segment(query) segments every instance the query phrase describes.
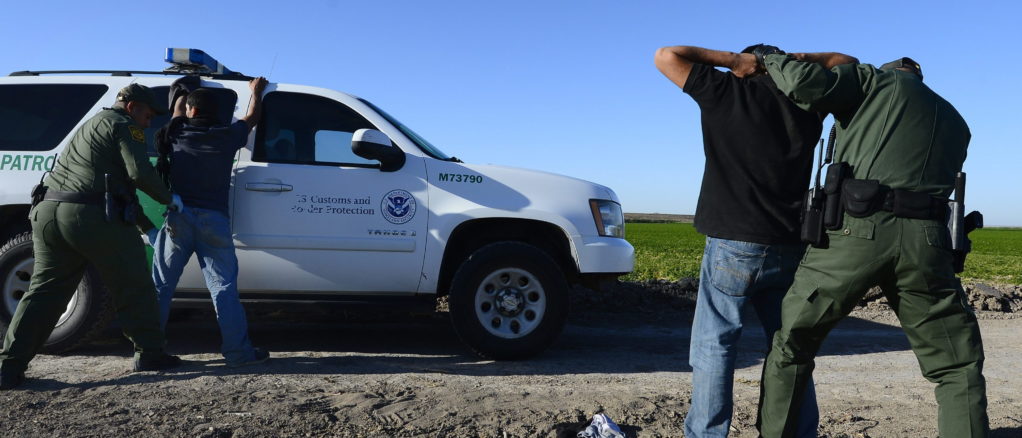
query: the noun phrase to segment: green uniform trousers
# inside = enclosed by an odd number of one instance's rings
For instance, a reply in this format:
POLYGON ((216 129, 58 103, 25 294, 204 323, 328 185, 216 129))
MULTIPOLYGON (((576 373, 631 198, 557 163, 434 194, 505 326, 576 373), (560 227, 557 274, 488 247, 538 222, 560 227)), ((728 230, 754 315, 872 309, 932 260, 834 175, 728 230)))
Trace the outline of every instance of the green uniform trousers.
POLYGON ((935 395, 939 406, 938 426, 941 437, 984 437, 988 435, 987 401, 982 370, 984 357, 980 332, 974 313, 969 309, 960 283, 953 273, 949 238, 945 225, 936 221, 898 218, 887 212, 880 212, 866 218, 844 216, 844 229, 828 232, 829 248, 809 248, 782 305, 782 327, 775 335, 763 372, 758 426, 762 437, 793 437, 801 399, 814 368, 814 358, 827 333, 853 309, 871 286, 880 285, 897 316, 915 354, 924 377, 936 384, 935 395))
POLYGON ((24 371, 45 342, 75 292, 89 263, 95 267, 110 295, 124 333, 134 343, 136 357, 162 354, 165 341, 159 322, 155 288, 149 274, 144 245, 135 227, 120 223, 107 223, 101 206, 45 201, 35 207, 31 213, 34 248, 34 269, 29 290, 20 301, 6 335, 0 361, 3 370, 24 371))

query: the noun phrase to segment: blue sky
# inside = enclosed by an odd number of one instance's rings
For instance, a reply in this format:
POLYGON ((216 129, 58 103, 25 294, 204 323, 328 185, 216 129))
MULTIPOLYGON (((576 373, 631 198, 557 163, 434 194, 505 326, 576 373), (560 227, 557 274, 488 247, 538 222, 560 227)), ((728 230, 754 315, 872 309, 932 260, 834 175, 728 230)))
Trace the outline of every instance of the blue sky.
POLYGON ((973 135, 965 170, 969 174, 968 208, 984 211, 988 225, 1022 226, 1022 157, 1016 128, 1022 96, 1015 77, 1022 68, 1018 51, 1022 38, 1015 21, 1021 9, 1013 2, 902 2, 882 1, 836 2, 532 1, 346 1, 314 0, 289 2, 136 2, 69 2, 58 7, 40 1, 5 4, 5 22, 0 34, 5 45, 0 74, 27 69, 162 69, 165 47, 202 48, 232 69, 251 75, 267 75, 271 81, 319 86, 348 92, 375 102, 445 151, 468 162, 502 164, 550 171, 591 180, 615 189, 626 212, 694 213, 704 164, 698 110, 694 102, 658 73, 653 64, 653 51, 666 45, 690 45, 736 51, 752 43, 767 42, 791 51, 840 51, 878 65, 903 55, 921 62, 928 85, 957 107, 969 124, 973 135))

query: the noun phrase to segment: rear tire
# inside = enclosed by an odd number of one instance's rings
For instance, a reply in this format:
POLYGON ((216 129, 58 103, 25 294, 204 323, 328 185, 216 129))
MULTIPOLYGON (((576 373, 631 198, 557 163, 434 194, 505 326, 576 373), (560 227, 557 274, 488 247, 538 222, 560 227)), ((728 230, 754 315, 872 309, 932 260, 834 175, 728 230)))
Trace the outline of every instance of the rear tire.
MULTIPOLYGON (((93 268, 89 267, 77 289, 43 347, 42 351, 46 353, 59 353, 69 351, 86 343, 97 336, 110 325, 114 313, 105 289, 100 282, 98 274, 93 268)), ((34 267, 33 245, 31 232, 24 232, 15 236, 0 247, 0 304, 0 334, 6 333, 21 297, 28 291, 34 267)))
POLYGON ((512 360, 532 357, 546 349, 562 331, 568 311, 568 284, 557 263, 545 252, 534 246, 519 242, 505 241, 487 245, 475 251, 462 264, 453 277, 449 300, 450 313, 455 330, 461 339, 478 355, 484 358, 500 360, 512 360))

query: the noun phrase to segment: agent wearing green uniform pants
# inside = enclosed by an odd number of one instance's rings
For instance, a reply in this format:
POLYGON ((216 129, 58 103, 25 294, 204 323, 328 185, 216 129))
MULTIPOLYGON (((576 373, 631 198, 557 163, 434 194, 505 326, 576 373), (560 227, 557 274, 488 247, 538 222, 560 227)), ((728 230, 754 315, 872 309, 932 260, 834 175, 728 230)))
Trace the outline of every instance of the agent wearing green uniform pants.
POLYGON ((817 64, 785 54, 769 54, 759 62, 783 93, 805 110, 833 113, 838 130, 835 163, 847 162, 851 173, 842 186, 843 226, 827 233, 829 247, 808 249, 783 304, 781 329, 774 336, 772 349, 764 365, 758 426, 762 437, 793 437, 800 400, 814 367, 813 359, 826 335, 875 284, 883 289, 907 336, 925 378, 935 383, 940 437, 983 437, 988 435, 982 341, 975 315, 967 306, 961 285, 953 273, 949 234, 946 228, 946 203, 964 161, 971 134, 965 122, 953 106, 923 84, 919 66, 907 57, 879 69, 867 64, 846 64, 827 70, 817 64))
MULTIPOLYGON (((104 194, 107 185, 105 175, 109 173, 110 185, 129 195, 140 189, 159 202, 180 207, 180 200, 169 192, 148 161, 143 129, 148 126, 154 113, 162 114, 168 111, 157 106, 150 89, 133 83, 120 91, 114 108, 105 109, 84 124, 74 135, 44 182, 48 190, 44 198, 30 211, 35 257, 30 289, 20 301, 0 351, 0 389, 8 389, 22 384, 28 364, 45 342, 75 291, 88 264, 95 266, 110 294, 124 333, 135 345, 134 371, 158 370, 179 365, 181 359, 163 353, 165 339, 160 327, 154 286, 149 275, 143 243, 136 227, 123 220, 123 209, 118 209, 116 218, 108 218, 105 213, 104 194)), ((136 204, 126 206, 142 216, 136 204)))

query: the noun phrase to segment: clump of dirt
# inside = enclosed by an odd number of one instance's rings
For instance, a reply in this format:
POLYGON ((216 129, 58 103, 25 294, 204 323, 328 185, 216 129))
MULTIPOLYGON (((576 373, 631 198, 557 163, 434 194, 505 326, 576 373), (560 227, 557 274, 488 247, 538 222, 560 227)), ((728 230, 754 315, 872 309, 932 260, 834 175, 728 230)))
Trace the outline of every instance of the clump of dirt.
MULTIPOLYGON (((984 283, 964 283, 963 286, 968 304, 976 311, 991 312, 1010 314, 1022 313, 1022 285, 992 285, 984 283)), ((858 305, 859 308, 865 308, 886 307, 888 301, 879 287, 875 287, 870 289, 858 305)))
POLYGON ((1022 285, 990 285, 982 283, 966 284, 965 288, 969 303, 975 310, 990 311, 1008 313, 1018 313, 1022 312, 1022 285))

